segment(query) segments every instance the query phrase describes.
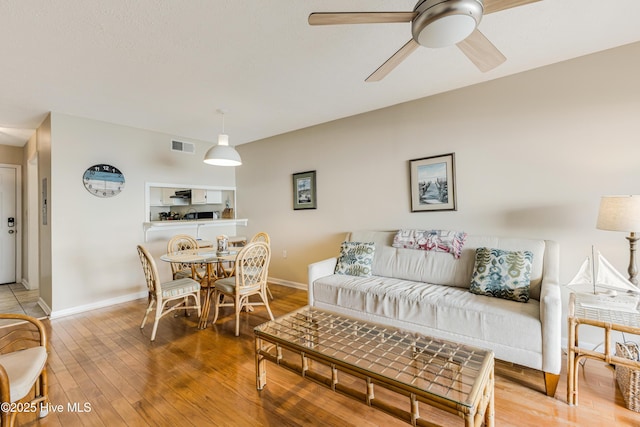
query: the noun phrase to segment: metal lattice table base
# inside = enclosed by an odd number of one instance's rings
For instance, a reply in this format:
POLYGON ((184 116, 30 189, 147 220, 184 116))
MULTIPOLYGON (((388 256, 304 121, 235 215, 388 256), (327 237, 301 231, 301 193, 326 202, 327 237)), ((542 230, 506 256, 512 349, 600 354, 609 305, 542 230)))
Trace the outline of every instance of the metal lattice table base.
POLYGON ((466 426, 494 426, 494 357, 492 351, 416 334, 310 307, 305 307, 255 328, 257 390, 262 390, 266 384, 266 360, 270 361, 299 373, 303 376, 415 425, 435 425, 419 417, 419 401, 462 417, 466 426), (408 411, 375 398, 375 385, 408 398, 408 411), (341 372, 363 380, 366 389, 359 390, 339 381, 342 377, 341 372), (293 361, 283 356, 284 350, 298 356, 293 361))

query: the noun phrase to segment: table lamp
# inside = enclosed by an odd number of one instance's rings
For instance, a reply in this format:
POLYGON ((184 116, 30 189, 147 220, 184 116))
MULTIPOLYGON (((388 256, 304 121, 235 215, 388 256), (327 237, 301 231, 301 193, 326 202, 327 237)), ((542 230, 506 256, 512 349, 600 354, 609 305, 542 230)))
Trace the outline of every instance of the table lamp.
POLYGON ((637 286, 639 281, 636 277, 638 272, 635 259, 636 243, 639 238, 635 233, 640 230, 640 195, 628 195, 624 196, 603 196, 601 199, 596 228, 604 230, 629 232, 631 234, 626 237, 630 245, 630 260, 628 269, 629 281, 637 286))

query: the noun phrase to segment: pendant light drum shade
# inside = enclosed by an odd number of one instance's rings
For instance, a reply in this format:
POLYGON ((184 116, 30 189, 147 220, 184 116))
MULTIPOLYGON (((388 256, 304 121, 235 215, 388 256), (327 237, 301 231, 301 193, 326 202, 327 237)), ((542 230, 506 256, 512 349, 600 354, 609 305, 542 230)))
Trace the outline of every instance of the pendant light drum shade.
MULTIPOLYGON (((229 138, 227 134, 222 133, 218 135, 218 144, 210 148, 206 153, 204 158, 204 162, 211 165, 222 166, 238 166, 242 164, 241 158, 238 152, 231 146, 229 146, 229 138)), ((223 131, 224 133, 224 114, 220 111, 219 111, 223 116, 223 131)))

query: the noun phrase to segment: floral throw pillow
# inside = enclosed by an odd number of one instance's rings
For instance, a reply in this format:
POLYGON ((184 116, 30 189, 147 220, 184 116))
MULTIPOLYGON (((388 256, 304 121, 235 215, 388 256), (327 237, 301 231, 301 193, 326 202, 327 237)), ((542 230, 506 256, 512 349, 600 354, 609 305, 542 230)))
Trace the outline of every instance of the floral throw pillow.
POLYGON ((470 292, 477 294, 501 298, 525 303, 529 301, 530 279, 533 258, 533 254, 529 251, 510 251, 488 248, 476 248, 475 263, 470 286, 470 292))
POLYGON ((343 242, 341 246, 340 256, 339 256, 335 270, 335 274, 339 274, 366 277, 371 276, 371 271, 375 247, 375 243, 355 242, 343 242))
POLYGON ((430 230, 402 229, 397 232, 393 241, 392 246, 398 248, 419 249, 429 251, 445 252, 453 255, 456 259, 460 258, 467 235, 465 232, 442 230, 430 230))

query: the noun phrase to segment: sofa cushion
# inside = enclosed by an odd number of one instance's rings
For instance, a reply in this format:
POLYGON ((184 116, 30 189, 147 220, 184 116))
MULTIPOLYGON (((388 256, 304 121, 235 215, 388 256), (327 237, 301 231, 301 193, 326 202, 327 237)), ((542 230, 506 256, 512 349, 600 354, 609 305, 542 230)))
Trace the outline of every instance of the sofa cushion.
POLYGON ((338 275, 331 275, 316 279, 312 287, 314 305, 331 309, 331 307, 345 307, 358 312, 372 314, 391 321, 401 321, 407 324, 416 325, 414 329, 431 328, 462 336, 532 352, 540 353, 542 342, 539 301, 531 300, 525 304, 503 299, 494 298, 473 294, 465 289, 377 276, 361 277, 338 275))
POLYGON ((350 242, 344 241, 341 246, 340 255, 337 262, 335 270, 336 274, 367 277, 371 275, 371 270, 375 249, 375 244, 371 242, 350 242))
POLYGON ((533 254, 528 251, 508 251, 492 248, 477 248, 476 252, 474 270, 471 280, 470 291, 476 294, 502 298, 525 303, 529 300, 529 286, 532 260, 533 254))

